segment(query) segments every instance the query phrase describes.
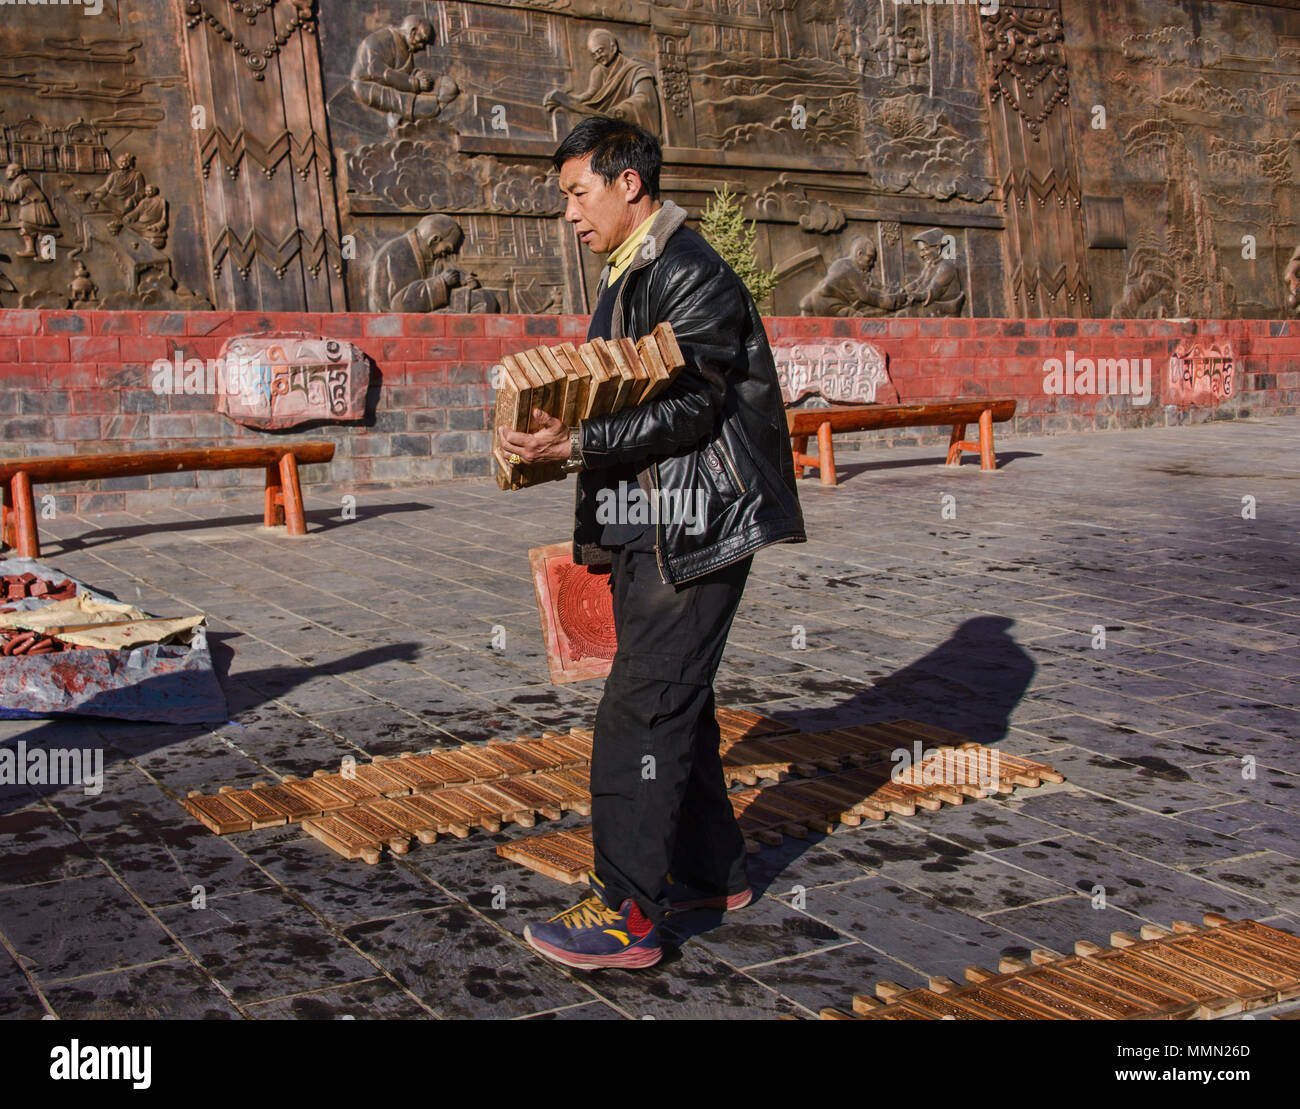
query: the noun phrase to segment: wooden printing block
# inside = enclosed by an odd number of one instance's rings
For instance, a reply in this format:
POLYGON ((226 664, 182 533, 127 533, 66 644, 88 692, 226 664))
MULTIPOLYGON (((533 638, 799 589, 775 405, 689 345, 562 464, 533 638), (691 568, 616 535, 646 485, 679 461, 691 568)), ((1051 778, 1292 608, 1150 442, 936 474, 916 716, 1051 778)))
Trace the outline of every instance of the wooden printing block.
POLYGON ((304 802, 313 805, 318 812, 325 813, 349 806, 352 802, 321 780, 316 778, 304 779, 286 778, 281 783, 284 788, 303 798, 304 802))
MULTIPOLYGON (((737 815, 739 825, 743 833, 760 839, 760 841, 772 845, 774 841, 769 837, 763 837, 762 833, 774 831, 800 839, 806 839, 808 834, 806 828, 789 820, 786 814, 767 805, 759 798, 753 798, 744 803, 741 810, 737 815)), ((733 809, 736 801, 733 796, 733 809)))
POLYGON ((961 995, 963 1000, 1006 1019, 1022 1020, 1062 1019, 1055 1011, 1031 1005, 983 986, 965 988, 961 995))
MULTIPOLYGON (((530 430, 532 404, 537 385, 527 368, 512 354, 503 355, 501 363, 513 394, 513 414, 507 408, 502 417, 512 419, 511 430, 525 432, 530 430)), ((519 478, 523 465, 509 463, 494 430, 493 443, 494 451, 503 470, 499 474, 498 486, 510 489, 519 478)))
POLYGON ((565 410, 566 414, 565 424, 570 427, 577 426, 585 415, 590 393, 593 387, 591 372, 584 361, 577 355, 576 348, 570 343, 563 343, 549 349, 552 355, 571 382, 570 391, 565 410))
POLYGON ((465 746, 452 751, 448 751, 442 756, 450 761, 460 769, 468 773, 470 783, 489 780, 500 776, 500 771, 495 764, 479 756, 473 749, 465 746))
POLYGON ((408 787, 408 792, 415 790, 424 790, 439 783, 433 775, 423 771, 408 759, 399 758, 383 760, 383 769, 384 773, 398 780, 408 787))
POLYGON ((446 783, 439 771, 440 767, 427 756, 408 752, 399 754, 398 760, 409 772, 413 771, 419 777, 420 785, 416 788, 423 790, 439 788, 446 783))
POLYGON ((787 788, 791 790, 790 795, 800 800, 819 805, 829 819, 851 826, 859 824, 864 816, 873 820, 883 820, 886 814, 884 809, 863 799, 852 791, 838 789, 826 779, 815 779, 807 782, 791 783, 787 788))
POLYGON ((442 799, 445 790, 430 794, 417 794, 400 799, 399 803, 407 807, 428 821, 437 832, 443 834, 450 834, 458 838, 466 838, 469 834, 473 822, 471 814, 454 806, 446 804, 442 799))
POLYGON ((839 775, 831 776, 798 783, 799 790, 838 804, 844 807, 846 811, 878 821, 886 819, 887 811, 883 806, 875 802, 861 790, 844 783, 839 775))
MULTIPOLYGON (((905 795, 910 796, 915 805, 931 811, 940 811, 943 805, 943 801, 934 787, 913 785, 898 781, 891 776, 890 785, 905 795)), ((945 790, 948 796, 954 796, 958 799, 952 803, 961 804, 961 795, 950 790, 945 790)))
POLYGON ((382 795, 374 787, 354 777, 345 777, 340 773, 331 773, 323 771, 316 771, 313 776, 313 781, 319 783, 354 804, 363 802, 382 795))
POLYGON ((282 786, 263 786, 254 791, 260 800, 282 813, 288 822, 296 822, 315 815, 320 815, 323 811, 302 796, 282 786))
POLYGON ((593 739, 590 733, 582 734, 577 728, 569 733, 552 737, 550 741, 562 748, 571 752, 578 761, 586 763, 590 762, 592 754, 593 739))
POLYGON ((368 807, 353 807, 334 814, 339 821, 348 823, 377 842, 386 842, 394 854, 405 854, 409 849, 411 835, 398 825, 386 820, 368 807))
POLYGON ((542 814, 549 819, 558 820, 562 814, 562 809, 549 794, 537 787, 528 776, 507 779, 492 783, 495 789, 513 799, 521 811, 525 809, 542 814))
POLYGON ((868 770, 856 770, 837 776, 838 782, 854 789, 862 789, 863 800, 882 807, 898 815, 915 816, 916 803, 913 795, 893 785, 889 780, 887 773, 875 772, 868 770))
POLYGON ((508 820, 525 827, 532 827, 535 823, 535 813, 530 807, 520 807, 516 798, 499 788, 502 783, 496 782, 478 784, 460 787, 461 792, 470 795, 492 809, 504 820, 508 820))
POLYGON ((304 830, 346 859, 361 859, 372 866, 379 861, 382 844, 373 840, 354 826, 344 822, 334 815, 328 815, 303 822, 304 830))
POLYGON ((772 718, 753 711, 726 707, 717 707, 714 713, 720 727, 724 725, 739 729, 747 736, 753 737, 792 734, 799 732, 794 725, 784 724, 772 718))
POLYGON ((531 773, 537 770, 550 768, 555 765, 554 760, 544 755, 540 749, 533 746, 530 737, 521 737, 514 741, 491 741, 483 748, 493 750, 500 756, 510 760, 517 768, 511 771, 512 775, 531 773))
POLYGON ((1129 950, 1137 957, 1154 960, 1188 975, 1198 977, 1219 990, 1221 994, 1239 998, 1244 1001, 1257 1002, 1268 999, 1275 992, 1267 983, 1242 973, 1229 970, 1197 954, 1178 949, 1169 944, 1158 942, 1150 942, 1129 950))
MULTIPOLYGON (((557 381, 550 366, 545 363, 536 349, 529 349, 518 354, 519 361, 526 363, 530 371, 540 382, 540 387, 534 397, 533 407, 553 416, 557 414, 558 393, 563 389, 563 380, 557 381)), ((531 426, 535 429, 539 425, 539 421, 534 420, 531 426)), ((526 473, 529 464, 524 464, 526 473)))
POLYGON ((572 852, 553 846, 551 842, 552 835, 531 836, 525 840, 499 845, 497 849, 498 855, 564 883, 573 884, 583 880, 586 870, 572 852))
POLYGON ((610 403, 610 412, 616 412, 628 406, 628 400, 635 383, 629 371, 625 373, 624 369, 605 340, 598 337, 591 340, 588 344, 609 373, 611 381, 616 383, 616 388, 610 403))
POLYGON ((506 777, 531 772, 534 768, 528 763, 514 755, 510 748, 510 743, 479 745, 472 750, 474 756, 494 766, 497 771, 496 777, 506 777))
POLYGON ((575 791, 566 785, 548 777, 550 772, 540 772, 529 776, 526 780, 530 788, 542 795, 548 806, 563 811, 572 809, 575 801, 589 810, 590 806, 579 797, 575 796, 575 791))
POLYGON ((571 750, 560 746, 549 735, 520 742, 520 747, 524 746, 538 757, 545 760, 547 765, 538 767, 537 770, 547 770, 575 764, 584 761, 575 755, 571 750))
POLYGON ((252 790, 241 790, 221 794, 222 799, 228 804, 243 810, 249 814, 251 826, 254 830, 282 825, 288 823, 288 818, 282 810, 260 797, 252 790))
POLYGON ((637 354, 635 346, 630 339, 607 340, 606 345, 619 367, 621 375, 629 381, 628 394, 623 407, 635 406, 640 400, 647 387, 648 372, 637 354))
POLYGON ((1147 1017, 1160 1016, 1168 1019, 1191 1016, 1197 1007, 1193 998, 1121 975, 1089 959, 1074 958, 1065 960, 1053 966, 1057 972, 1090 985, 1124 997, 1142 1006, 1147 1017))
POLYGON ((435 795, 440 803, 453 806, 467 814, 467 822, 472 826, 476 826, 493 833, 500 831, 502 820, 500 812, 492 805, 486 803, 469 792, 475 787, 471 785, 440 791, 435 795))
POLYGON ((1219 985, 1198 975, 1191 975, 1158 960, 1126 950, 1106 952, 1095 957, 1101 964, 1124 974, 1171 988, 1195 998, 1198 1004, 1197 1017, 1217 1017, 1240 1012, 1245 1006, 1241 999, 1226 993, 1219 985))
POLYGON ((1148 1011, 1145 1006, 1127 997, 1061 973, 1049 964, 1032 972, 1027 977, 1037 985, 1070 1002, 1086 1009, 1102 1019, 1125 1020, 1147 1015, 1148 1011))
POLYGON ((560 768, 553 771, 545 772, 548 777, 563 783, 573 791, 573 796, 583 802, 590 803, 590 775, 589 768, 584 767, 580 769, 572 768, 560 768))
POLYGON ((1273 953, 1275 959, 1285 960, 1287 965, 1293 965, 1300 961, 1300 940, 1286 932, 1261 924, 1252 920, 1238 921, 1222 925, 1222 930, 1232 936, 1234 941, 1246 940, 1273 953))
POLYGON ((1031 976, 1009 976, 989 986, 1005 996, 1030 1003, 1057 1014, 1066 1019, 1077 1020, 1098 1019, 1099 1015, 1077 1001, 1061 995, 1039 983, 1031 976))
POLYGON ((562 361, 553 348, 543 346, 536 349, 536 353, 546 365, 558 385, 553 414, 567 426, 571 426, 578 395, 579 379, 569 371, 566 359, 562 361))
POLYGON ((593 834, 590 825, 582 828, 570 830, 561 830, 551 834, 549 840, 556 848, 572 856, 588 871, 594 866, 594 857, 593 834))
POLYGON ((437 780, 438 788, 469 782, 472 776, 470 770, 447 757, 448 752, 436 751, 413 757, 437 780))
POLYGON ((576 354, 588 368, 592 384, 590 388, 586 418, 598 417, 609 413, 611 403, 621 386, 621 377, 613 373, 613 367, 607 365, 597 354, 591 344, 584 343, 576 348, 576 354))
POLYGON ((638 340, 635 344, 638 359, 648 372, 648 379, 636 403, 642 403, 651 398, 660 382, 667 383, 670 374, 657 345, 651 337, 647 335, 638 340))
POLYGON ((849 741, 854 744, 859 752, 866 754, 874 751, 882 758, 887 760, 900 747, 911 752, 913 738, 906 733, 898 731, 891 724, 880 723, 868 725, 858 725, 839 728, 826 733, 840 739, 849 741))
POLYGON ((825 804, 814 799, 805 800, 792 793, 786 785, 765 789, 760 792, 760 803, 775 811, 783 814, 790 822, 827 835, 835 830, 835 822, 827 817, 825 804))
POLYGON ((195 791, 182 802, 183 807, 214 833, 221 835, 251 830, 253 821, 247 812, 230 805, 220 796, 207 796, 195 791))
POLYGON ((1188 936, 1162 943, 1162 950, 1174 949, 1269 988, 1272 992, 1272 1000, 1286 1000, 1300 992, 1300 985, 1292 974, 1277 966, 1254 958, 1246 952, 1211 936, 1188 936))
POLYGON ((415 836, 423 844, 435 843, 437 836, 437 824, 428 815, 405 804, 409 798, 397 799, 388 799, 380 798, 368 803, 366 807, 384 820, 396 825, 405 832, 415 836))
POLYGON ((927 1015, 941 1019, 948 1017, 957 1020, 999 1020, 1006 1019, 999 1014, 984 1009, 959 997, 937 994, 928 990, 918 989, 905 993, 896 999, 892 1004, 912 1008, 927 1015))
POLYGON ((572 737, 578 741, 587 744, 589 748, 594 739, 594 730, 577 727, 572 727, 565 733, 544 733, 549 735, 564 734, 572 737))
POLYGON ((400 796, 410 792, 410 787, 400 779, 388 774, 378 763, 372 762, 368 764, 357 764, 354 768, 354 779, 370 787, 381 796, 390 797, 400 796))
MULTIPOLYGON (((1136 981, 1192 999, 1200 1006, 1222 997, 1221 991, 1212 984, 1201 979, 1187 976, 1166 965, 1150 960, 1144 960, 1126 950, 1104 950, 1098 954, 1083 957, 1089 965, 1095 965, 1136 981)), ((1241 1009, 1241 1003, 1233 998, 1225 1012, 1235 1012, 1241 1009)))
POLYGON ((535 364, 527 356, 525 352, 516 352, 503 358, 503 364, 510 365, 507 359, 512 359, 514 366, 528 385, 520 394, 520 421, 524 426, 518 429, 526 432, 534 430, 533 410, 539 407, 545 393, 545 388, 549 381, 549 375, 543 376, 535 364))

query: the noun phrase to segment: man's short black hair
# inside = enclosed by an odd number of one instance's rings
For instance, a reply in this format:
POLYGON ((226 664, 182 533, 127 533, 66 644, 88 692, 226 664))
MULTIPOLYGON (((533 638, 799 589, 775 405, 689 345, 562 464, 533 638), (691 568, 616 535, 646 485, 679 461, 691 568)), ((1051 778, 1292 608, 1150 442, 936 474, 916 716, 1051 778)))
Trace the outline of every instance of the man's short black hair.
POLYGON ((629 122, 594 116, 582 119, 563 140, 553 156, 553 164, 558 173, 567 160, 591 155, 590 169, 609 185, 625 170, 632 169, 638 173, 651 199, 658 200, 660 171, 662 164, 662 149, 656 137, 642 127, 629 122))

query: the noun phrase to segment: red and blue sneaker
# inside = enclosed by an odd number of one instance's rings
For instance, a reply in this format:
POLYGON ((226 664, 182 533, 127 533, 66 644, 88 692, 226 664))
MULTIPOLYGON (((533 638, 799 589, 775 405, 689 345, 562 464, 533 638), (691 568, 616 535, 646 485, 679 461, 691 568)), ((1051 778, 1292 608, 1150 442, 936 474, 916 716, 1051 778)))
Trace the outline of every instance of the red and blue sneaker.
POLYGON ((601 895, 603 888, 592 875, 594 893, 581 902, 544 923, 525 926, 524 938, 534 949, 547 958, 573 968, 586 970, 610 967, 633 968, 649 967, 659 962, 663 953, 657 928, 632 899, 624 900, 617 910, 609 908, 601 895))
POLYGON ((753 896, 752 889, 747 887, 742 891, 731 894, 709 894, 689 885, 677 882, 669 873, 666 878, 665 894, 673 912, 678 913, 705 909, 725 912, 740 909, 751 903, 753 896))

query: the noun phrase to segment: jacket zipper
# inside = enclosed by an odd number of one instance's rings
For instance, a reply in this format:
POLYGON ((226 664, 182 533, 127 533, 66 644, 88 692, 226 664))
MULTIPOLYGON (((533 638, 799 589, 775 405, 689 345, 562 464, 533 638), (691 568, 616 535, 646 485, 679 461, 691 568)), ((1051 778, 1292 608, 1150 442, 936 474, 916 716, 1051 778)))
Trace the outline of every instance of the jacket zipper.
POLYGON ((742 494, 747 491, 740 478, 738 471, 728 453, 720 437, 716 443, 719 454, 727 466, 732 480, 736 486, 738 492, 742 494))
MULTIPOLYGON (((667 580, 662 552, 664 543, 661 514, 656 513, 656 537, 655 552, 662 583, 666 585, 670 584, 667 580)), ((659 495, 658 464, 656 460, 651 467, 651 482, 654 495, 654 504, 658 506, 661 502, 659 495)))

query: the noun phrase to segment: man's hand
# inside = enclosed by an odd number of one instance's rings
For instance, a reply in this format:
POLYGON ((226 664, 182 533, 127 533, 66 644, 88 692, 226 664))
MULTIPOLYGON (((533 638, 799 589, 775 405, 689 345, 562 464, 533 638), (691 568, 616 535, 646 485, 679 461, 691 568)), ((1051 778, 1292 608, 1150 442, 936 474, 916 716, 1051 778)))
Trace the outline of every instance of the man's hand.
POLYGON ((532 413, 534 423, 539 425, 535 433, 518 432, 504 428, 499 429, 499 435, 505 455, 516 454, 526 463, 559 462, 569 460, 571 451, 569 429, 560 419, 535 408, 532 413))

